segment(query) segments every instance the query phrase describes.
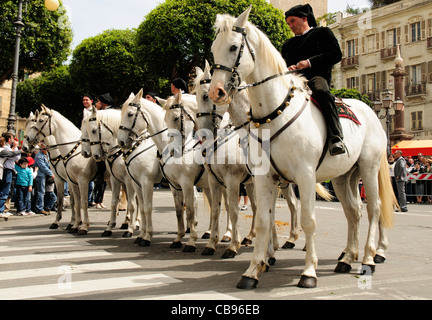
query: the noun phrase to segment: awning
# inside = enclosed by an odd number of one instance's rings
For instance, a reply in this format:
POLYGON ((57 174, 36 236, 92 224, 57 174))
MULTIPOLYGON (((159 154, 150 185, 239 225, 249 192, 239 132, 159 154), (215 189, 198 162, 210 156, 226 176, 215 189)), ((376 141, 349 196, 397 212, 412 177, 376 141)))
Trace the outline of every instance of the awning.
POLYGON ((432 140, 412 140, 410 141, 403 141, 397 144, 392 147, 392 153, 393 153, 397 150, 401 150, 404 157, 405 156, 417 156, 418 153, 422 153, 425 156, 431 156, 432 154, 432 140))

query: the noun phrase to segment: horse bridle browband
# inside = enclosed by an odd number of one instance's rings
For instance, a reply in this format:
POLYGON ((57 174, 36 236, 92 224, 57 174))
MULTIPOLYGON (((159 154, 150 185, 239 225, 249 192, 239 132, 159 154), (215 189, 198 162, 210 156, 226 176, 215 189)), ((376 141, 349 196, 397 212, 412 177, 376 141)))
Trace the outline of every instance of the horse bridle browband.
POLYGON ((120 126, 119 129, 121 130, 128 131, 130 136, 132 133, 137 139, 140 135, 138 134, 133 130, 135 126, 139 115, 141 114, 143 118, 147 125, 148 127, 149 123, 145 115, 141 109, 141 104, 139 103, 129 103, 129 106, 132 106, 137 108, 137 112, 135 113, 135 117, 132 124, 131 128, 128 128, 124 126, 120 126))

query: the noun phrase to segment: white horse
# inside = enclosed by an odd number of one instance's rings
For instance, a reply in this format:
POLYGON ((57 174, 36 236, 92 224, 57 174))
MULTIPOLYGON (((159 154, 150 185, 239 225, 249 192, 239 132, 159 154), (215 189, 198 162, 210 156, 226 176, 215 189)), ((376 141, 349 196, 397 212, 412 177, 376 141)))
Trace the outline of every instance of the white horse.
MULTIPOLYGON (((88 139, 91 147, 91 154, 96 161, 105 161, 107 169, 110 175, 111 188, 112 192, 110 221, 102 236, 112 236, 112 231, 116 224, 116 220, 118 213, 118 206, 121 186, 126 193, 127 199, 127 206, 126 215, 129 221, 127 231, 124 232, 123 237, 132 237, 136 225, 137 211, 136 204, 136 194, 132 179, 128 173, 122 151, 117 142, 117 133, 121 117, 121 111, 114 109, 101 110, 99 111, 93 106, 90 112, 85 114, 82 123, 81 132, 82 130, 82 139, 88 139)), ((89 151, 82 149, 82 154, 87 155, 89 151)))
MULTIPOLYGON (((144 130, 148 131, 156 145, 159 153, 160 165, 163 174, 170 184, 171 189, 173 193, 178 226, 178 233, 175 241, 171 244, 171 248, 180 248, 182 245, 181 241, 185 234, 184 215, 184 208, 186 208, 187 218, 187 224, 190 229, 190 238, 183 251, 186 252, 194 252, 196 248, 197 233, 195 227, 197 222, 196 217, 197 201, 194 190, 194 185, 203 189, 203 191, 208 193, 208 185, 207 174, 204 168, 193 161, 194 152, 183 152, 183 150, 192 151, 195 143, 185 139, 187 135, 176 135, 174 142, 170 142, 170 136, 167 132, 174 133, 168 129, 164 119, 166 111, 154 103, 142 98, 143 93, 141 89, 131 102, 123 104, 122 113, 122 118, 120 130, 118 137, 119 144, 125 150, 130 149, 134 140, 139 137, 144 130)), ((180 105, 178 98, 168 98, 168 107, 180 105)), ((191 96, 182 100, 181 103, 193 103, 195 97, 191 96)), ((185 129, 185 133, 192 129, 193 123, 187 122, 185 129)), ((208 194, 209 201, 211 202, 210 195, 208 194)))
MULTIPOLYGON (((209 137, 205 137, 205 143, 209 149, 205 155, 211 159, 206 164, 206 168, 209 172, 210 186, 212 194, 226 190, 229 196, 229 215, 234 226, 233 231, 233 240, 224 255, 230 257, 235 256, 240 245, 238 234, 238 221, 239 211, 238 206, 239 184, 244 183, 251 202, 253 213, 253 218, 250 232, 241 244, 250 244, 255 236, 255 229, 254 225, 256 209, 254 190, 250 173, 246 164, 239 153, 247 153, 247 133, 244 128, 248 123, 247 119, 250 106, 247 90, 237 93, 230 104, 216 110, 216 107, 208 97, 208 91, 211 79, 210 67, 207 61, 204 71, 197 67, 193 91, 196 95, 198 104, 197 118, 200 129, 207 129, 209 137), (222 119, 226 111, 230 116, 230 123, 224 123, 222 119)), ((290 236, 283 248, 293 248, 299 235, 299 229, 297 215, 297 201, 291 185, 281 190, 287 200, 291 213, 291 227, 290 236)), ((217 222, 219 217, 220 204, 214 200, 212 214, 213 235, 202 254, 213 254, 217 242, 218 226, 217 222)), ((274 251, 278 248, 276 229, 273 227, 274 237, 274 251)), ((274 262, 274 257, 270 255, 274 262)))
MULTIPOLYGON (((346 100, 359 119, 361 126, 347 119, 341 119, 347 153, 332 157, 326 152, 325 157, 320 164, 320 159, 325 147, 327 135, 324 120, 320 110, 312 103, 305 87, 305 79, 293 74, 282 74, 287 70, 285 61, 264 34, 257 28, 248 22, 250 7, 236 19, 229 16, 218 16, 216 23, 217 35, 212 46, 212 50, 215 62, 215 69, 210 87, 210 97, 215 103, 222 104, 230 98, 239 84, 239 78, 251 83, 249 91, 251 102, 250 142, 266 144, 268 148, 261 151, 267 155, 268 170, 254 176, 257 199, 257 236, 252 261, 236 287, 248 289, 256 287, 259 275, 266 270, 265 257, 275 210, 274 206, 277 186, 281 181, 294 181, 299 187, 301 206, 301 225, 306 237, 306 250, 305 266, 298 287, 317 287, 316 269, 318 260, 314 240, 316 222, 314 210, 315 200, 315 183, 331 179, 337 196, 341 203, 348 221, 348 241, 344 256, 339 263, 350 265, 358 254, 358 230, 361 206, 358 190, 358 180, 361 175, 368 196, 367 209, 369 221, 369 229, 362 263, 374 269, 375 235, 380 219, 384 227, 391 227, 393 220, 393 207, 396 203, 391 186, 386 158, 386 135, 372 109, 358 100, 346 100)), ((250 150, 249 156, 252 163, 257 163, 257 153, 250 150)))
MULTIPOLYGON (((53 136, 48 136, 43 139, 45 143, 48 147, 48 151, 50 159, 50 170, 54 173, 54 177, 57 194, 57 207, 56 218, 49 228, 52 229, 59 229, 59 223, 62 218, 63 205, 64 201, 64 187, 67 180, 67 175, 58 146, 53 136)), ((35 122, 39 113, 37 110, 36 114, 30 113, 30 114, 26 121, 25 132, 28 132, 35 122)), ((70 193, 70 203, 72 211, 71 217, 71 221, 66 229, 69 230, 74 223, 75 216, 74 213, 74 199, 72 193, 70 193)), ((22 145, 22 149, 26 152, 30 151, 31 148, 27 140, 27 136, 25 136, 22 145)))
POLYGON ((35 144, 48 136, 53 135, 55 139, 63 160, 67 175, 69 188, 74 197, 75 215, 74 225, 69 231, 73 233, 76 232, 80 235, 87 235, 90 222, 88 214, 88 183, 94 178, 97 169, 95 160, 93 158, 87 159, 81 155, 81 131, 71 122, 59 113, 42 105, 42 110, 39 114, 35 122, 27 132, 27 140, 29 144, 35 144), (81 211, 84 214, 82 219, 81 211))

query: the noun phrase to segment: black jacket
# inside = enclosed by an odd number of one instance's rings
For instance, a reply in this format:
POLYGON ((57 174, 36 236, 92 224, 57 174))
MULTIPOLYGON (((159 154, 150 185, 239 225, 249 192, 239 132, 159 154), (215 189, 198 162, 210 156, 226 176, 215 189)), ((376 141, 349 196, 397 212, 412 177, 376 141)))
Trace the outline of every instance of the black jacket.
POLYGON ((306 34, 299 36, 295 36, 287 41, 282 48, 282 55, 286 62, 288 67, 292 65, 296 65, 299 61, 309 59, 312 67, 302 70, 303 75, 309 80, 315 76, 321 76, 325 78, 330 86, 331 78, 331 72, 333 65, 341 61, 342 57, 342 53, 338 42, 331 29, 324 27, 317 27, 309 30, 306 34))

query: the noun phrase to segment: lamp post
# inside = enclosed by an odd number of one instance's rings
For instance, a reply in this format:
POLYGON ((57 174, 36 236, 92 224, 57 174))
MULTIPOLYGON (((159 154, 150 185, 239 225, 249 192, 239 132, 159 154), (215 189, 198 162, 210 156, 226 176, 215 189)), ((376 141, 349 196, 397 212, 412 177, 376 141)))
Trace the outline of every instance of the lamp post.
MULTIPOLYGON (((22 12, 23 2, 29 0, 18 0, 18 12, 17 19, 14 23, 16 30, 16 39, 14 60, 14 64, 12 76, 12 82, 11 97, 9 114, 8 119, 7 130, 15 136, 16 113, 15 115, 16 99, 16 94, 18 81, 19 63, 20 44, 21 34, 22 30, 25 25, 22 21, 22 12)), ((57 10, 59 6, 58 0, 45 0, 45 5, 48 10, 53 11, 57 10)))
POLYGON ((390 155, 391 152, 390 147, 390 127, 391 119, 396 115, 395 105, 393 101, 393 93, 387 89, 382 92, 382 101, 374 101, 374 108, 378 118, 381 119, 386 119, 387 146, 387 155, 390 155))

